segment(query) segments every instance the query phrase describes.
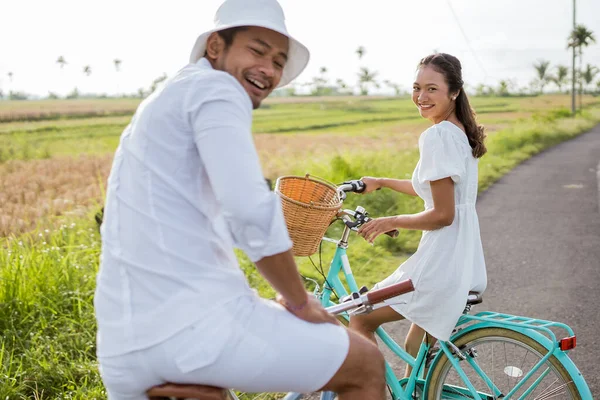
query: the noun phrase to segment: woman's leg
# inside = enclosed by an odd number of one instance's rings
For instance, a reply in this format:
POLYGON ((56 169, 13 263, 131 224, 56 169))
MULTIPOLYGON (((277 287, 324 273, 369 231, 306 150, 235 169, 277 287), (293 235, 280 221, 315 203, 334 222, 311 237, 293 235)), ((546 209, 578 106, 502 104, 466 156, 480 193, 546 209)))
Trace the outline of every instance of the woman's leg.
POLYGON ((350 319, 349 328, 359 333, 375 343, 377 344, 374 333, 377 328, 384 323, 401 320, 405 318, 387 305, 368 314, 361 314, 353 316, 350 319))
MULTIPOLYGON (((422 342, 426 340, 428 341, 430 347, 434 345, 437 339, 429 335, 425 336, 426 331, 417 325, 413 323, 410 328, 405 341, 405 349, 411 356, 416 357, 422 342)), ((409 377, 412 371, 411 365, 407 365, 405 372, 405 377, 409 377)))
MULTIPOLYGON (((413 323, 410 328, 405 340, 405 349, 412 357, 416 357, 422 342, 424 339, 425 331, 417 325, 413 323)), ((412 367, 407 363, 405 371, 405 377, 409 377, 412 371, 412 367)))

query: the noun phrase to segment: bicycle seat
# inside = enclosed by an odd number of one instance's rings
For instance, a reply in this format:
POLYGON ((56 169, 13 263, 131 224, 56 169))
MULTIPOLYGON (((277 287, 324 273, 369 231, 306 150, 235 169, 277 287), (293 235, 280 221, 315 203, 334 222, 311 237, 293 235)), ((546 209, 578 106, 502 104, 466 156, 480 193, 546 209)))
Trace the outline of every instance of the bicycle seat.
POLYGON ((201 400, 229 400, 230 398, 227 390, 211 386, 199 385, 166 383, 161 385, 152 387, 146 393, 150 400, 188 399, 201 400))
POLYGON ((481 293, 477 292, 470 291, 467 299, 467 303, 465 303, 469 306, 479 304, 483 302, 483 298, 481 293))

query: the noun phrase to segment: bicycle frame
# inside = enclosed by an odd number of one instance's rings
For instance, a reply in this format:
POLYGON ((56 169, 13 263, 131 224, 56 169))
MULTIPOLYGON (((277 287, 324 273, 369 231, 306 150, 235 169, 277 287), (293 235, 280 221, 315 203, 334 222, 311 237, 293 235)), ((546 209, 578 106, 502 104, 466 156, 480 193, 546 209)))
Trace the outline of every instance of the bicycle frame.
MULTIPOLYGON (((493 394, 479 393, 469 380, 460 363, 459 357, 465 357, 453 343, 459 337, 475 329, 494 327, 500 327, 517 331, 526 335, 541 343, 547 348, 548 352, 528 374, 508 393, 503 396, 508 399, 526 383, 531 385, 519 399, 524 399, 538 384, 541 378, 529 383, 530 378, 553 355, 558 358, 574 379, 575 384, 582 394, 588 393, 591 399, 591 393, 582 375, 564 351, 557 346, 556 335, 548 328, 557 327, 565 330, 569 336, 574 336, 571 328, 564 324, 498 313, 484 312, 474 315, 464 314, 455 326, 463 328, 456 331, 448 342, 439 341, 440 351, 435 357, 447 356, 453 367, 465 384, 464 393, 468 393, 475 398, 493 398, 501 394, 499 390, 472 357, 466 356, 467 362, 487 384, 493 394)), ((424 377, 424 364, 430 347, 426 342, 422 343, 416 357, 413 357, 394 341, 384 329, 380 327, 375 332, 383 343, 396 355, 412 367, 411 376, 399 380, 386 360, 385 378, 395 400, 410 400, 417 385, 425 392, 428 388, 429 377, 424 377)), ((352 292, 358 292, 359 288, 354 277, 347 254, 348 240, 350 229, 345 225, 341 240, 323 238, 323 241, 335 243, 337 247, 329 268, 322 292, 317 284, 315 294, 325 308, 336 304, 331 298, 334 294, 341 298, 352 292), (340 274, 348 285, 349 292, 343 283, 340 274)), ((321 400, 329 400, 334 398, 333 393, 322 393, 321 400)), ((299 394, 291 393, 284 399, 291 400, 299 398, 299 394)), ((349 319, 348 315, 344 313, 343 318, 349 319)), ((546 369, 542 377, 550 371, 546 369)))

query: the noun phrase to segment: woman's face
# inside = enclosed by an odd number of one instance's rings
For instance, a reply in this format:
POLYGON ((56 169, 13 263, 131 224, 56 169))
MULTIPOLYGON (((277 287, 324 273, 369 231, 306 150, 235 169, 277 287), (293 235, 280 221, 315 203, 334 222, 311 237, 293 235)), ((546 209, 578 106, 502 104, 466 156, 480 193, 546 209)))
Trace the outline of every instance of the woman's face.
POLYGON ((418 108, 421 116, 428 119, 434 123, 440 122, 448 117, 454 102, 451 98, 457 94, 450 94, 444 75, 434 70, 431 66, 425 65, 418 69, 413 87, 412 100, 418 108))

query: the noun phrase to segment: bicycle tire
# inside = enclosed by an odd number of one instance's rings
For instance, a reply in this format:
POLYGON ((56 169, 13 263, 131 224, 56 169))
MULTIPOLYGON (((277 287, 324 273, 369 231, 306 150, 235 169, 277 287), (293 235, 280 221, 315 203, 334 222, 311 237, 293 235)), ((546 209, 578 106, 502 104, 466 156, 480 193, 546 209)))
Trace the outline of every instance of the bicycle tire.
MULTIPOLYGON (((252 393, 236 392, 237 400, 281 400, 285 398, 289 393, 252 393)), ((294 397, 294 400, 298 400, 307 398, 304 394, 299 394, 299 397, 294 397)))
MULTIPOLYGON (((495 328, 481 328, 466 333, 458 338, 454 343, 459 349, 473 349, 480 350, 481 344, 494 342, 503 343, 505 352, 505 361, 507 361, 506 344, 518 346, 537 356, 539 360, 549 352, 541 343, 521 333, 505 328, 499 327, 495 328)), ((440 353, 431 368, 426 399, 433 400, 453 398, 474 398, 469 394, 459 393, 454 387, 452 382, 461 378, 449 378, 450 373, 456 374, 448 358, 445 353, 440 353), (444 391, 446 391, 446 397, 444 397, 444 391)), ((569 373, 555 356, 551 356, 546 362, 536 373, 544 371, 544 365, 549 367, 557 379, 561 380, 558 386, 553 389, 545 388, 546 394, 542 392, 536 397, 526 397, 534 399, 538 398, 567 399, 582 399, 580 392, 569 373), (561 397, 556 397, 557 393, 552 390, 561 390, 565 392, 561 397)), ((518 378, 525 375, 518 367, 506 365, 502 370, 510 383, 510 378, 518 378)), ((483 381, 469 365, 463 368, 472 383, 478 380, 483 381), (468 373, 473 373, 474 380, 468 373)), ((492 348, 491 358, 493 371, 495 367, 493 347, 492 348)), ((499 382, 493 377, 494 384, 499 387, 499 382)), ((525 384, 520 390, 526 390, 529 385, 525 384)), ((489 387, 485 386, 485 393, 490 393, 489 387)), ((480 393, 480 386, 475 385, 476 390, 480 393)), ((529 394, 535 395, 537 388, 529 394)), ((467 363, 461 360, 461 367, 467 363)), ((518 398, 520 394, 515 394, 514 398, 518 398)), ((522 362, 521 368, 525 361, 526 355, 522 362)), ((527 382, 535 382, 534 378, 527 382)), ((486 357, 489 362, 489 353, 486 357)))

